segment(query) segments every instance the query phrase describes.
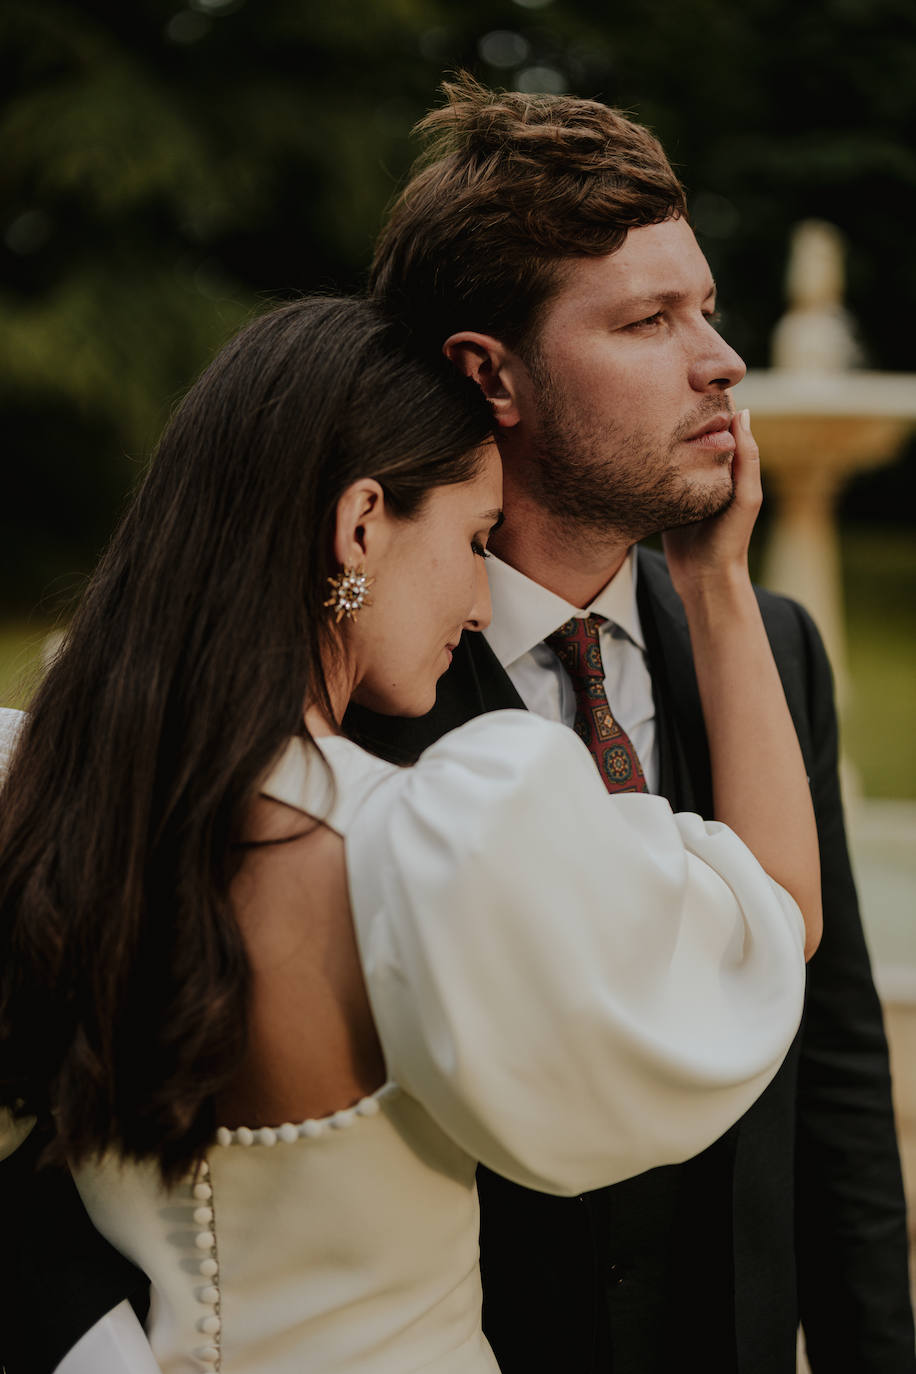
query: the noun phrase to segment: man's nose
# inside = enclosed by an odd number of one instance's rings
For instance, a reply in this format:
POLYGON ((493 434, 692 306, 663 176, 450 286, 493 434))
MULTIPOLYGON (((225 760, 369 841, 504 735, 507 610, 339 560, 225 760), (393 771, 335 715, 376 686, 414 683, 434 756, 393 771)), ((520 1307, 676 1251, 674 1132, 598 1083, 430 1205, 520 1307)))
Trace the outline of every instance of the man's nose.
POLYGON ((746 366, 742 359, 710 324, 705 324, 696 342, 696 351, 691 362, 690 384, 696 391, 725 390, 738 384, 746 373, 746 366))

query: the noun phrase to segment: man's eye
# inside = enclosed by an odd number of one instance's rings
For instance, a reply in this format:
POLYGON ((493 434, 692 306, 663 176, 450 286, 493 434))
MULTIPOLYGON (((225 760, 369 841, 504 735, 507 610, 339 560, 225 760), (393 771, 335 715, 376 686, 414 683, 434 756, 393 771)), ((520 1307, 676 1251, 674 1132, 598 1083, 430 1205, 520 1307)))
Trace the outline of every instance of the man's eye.
POLYGON ((635 321, 626 327, 631 330, 639 330, 651 327, 661 322, 664 314, 660 311, 639 321, 635 321))
POLYGON ((722 313, 718 310, 704 312, 704 318, 713 328, 718 330, 722 322, 722 313))
POLYGON ((490 555, 480 541, 476 540, 472 540, 471 545, 473 553, 478 556, 485 559, 490 557, 490 555))

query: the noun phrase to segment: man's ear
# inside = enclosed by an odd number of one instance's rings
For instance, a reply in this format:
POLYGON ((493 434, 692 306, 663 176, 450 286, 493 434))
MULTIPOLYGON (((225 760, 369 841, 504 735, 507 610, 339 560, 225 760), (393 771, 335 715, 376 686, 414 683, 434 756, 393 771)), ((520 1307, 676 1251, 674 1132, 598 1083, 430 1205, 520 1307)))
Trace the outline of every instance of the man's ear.
POLYGON ((519 423, 519 415, 516 371, 521 366, 519 358, 492 336, 462 330, 450 336, 443 346, 444 355, 465 375, 476 381, 491 404, 496 422, 502 427, 510 427, 519 423))
POLYGON ((383 489, 374 478, 360 478, 345 489, 337 503, 334 542, 334 557, 342 567, 355 566, 367 566, 371 560, 376 561, 384 551, 390 534, 390 517, 386 508, 383 489))

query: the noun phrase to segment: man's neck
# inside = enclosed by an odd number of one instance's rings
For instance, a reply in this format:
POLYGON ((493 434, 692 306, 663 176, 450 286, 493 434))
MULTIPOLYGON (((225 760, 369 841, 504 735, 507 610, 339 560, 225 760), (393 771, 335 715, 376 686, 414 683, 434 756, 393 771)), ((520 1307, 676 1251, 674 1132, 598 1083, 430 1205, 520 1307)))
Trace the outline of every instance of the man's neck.
POLYGON ((630 546, 624 539, 611 537, 603 538, 592 530, 574 529, 553 519, 543 507, 520 492, 513 492, 506 500, 506 519, 501 528, 490 537, 489 546, 498 557, 531 579, 576 607, 586 608, 618 571, 626 558, 630 546))

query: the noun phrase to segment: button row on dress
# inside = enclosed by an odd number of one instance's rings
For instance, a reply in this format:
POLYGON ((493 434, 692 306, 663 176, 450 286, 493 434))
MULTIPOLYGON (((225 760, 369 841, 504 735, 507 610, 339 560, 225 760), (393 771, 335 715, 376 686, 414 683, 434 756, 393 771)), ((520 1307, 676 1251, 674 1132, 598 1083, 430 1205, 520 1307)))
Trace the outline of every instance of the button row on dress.
POLYGON ((349 1127, 359 1117, 365 1118, 374 1116, 380 1111, 378 1097, 372 1096, 363 1099, 353 1107, 341 1110, 326 1118, 306 1120, 298 1124, 284 1123, 277 1128, 263 1127, 254 1129, 244 1126, 231 1130, 226 1127, 218 1127, 216 1134, 217 1144, 224 1147, 235 1145, 247 1147, 257 1144, 273 1146, 279 1142, 292 1143, 299 1139, 315 1139, 330 1131, 349 1127))
POLYGON ((202 1228, 195 1236, 194 1243, 198 1252, 210 1252, 199 1262, 198 1271, 204 1279, 216 1281, 206 1283, 196 1291, 197 1302, 209 1310, 196 1322, 196 1328, 201 1334, 215 1338, 212 1342, 196 1348, 192 1353, 204 1368, 216 1370, 220 1367, 219 1337, 221 1332, 220 1295, 218 1284, 219 1266, 215 1255, 216 1247, 212 1186, 208 1161, 204 1160, 200 1164, 196 1182, 191 1183, 191 1197, 197 1204, 192 1215, 194 1224, 202 1228))

